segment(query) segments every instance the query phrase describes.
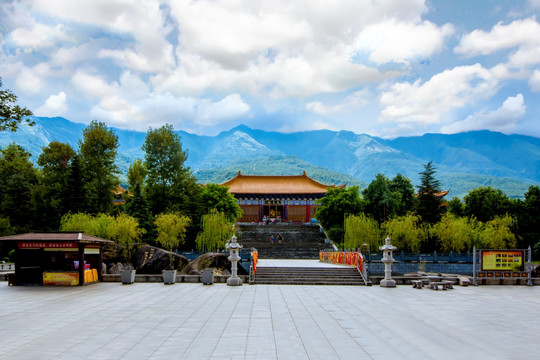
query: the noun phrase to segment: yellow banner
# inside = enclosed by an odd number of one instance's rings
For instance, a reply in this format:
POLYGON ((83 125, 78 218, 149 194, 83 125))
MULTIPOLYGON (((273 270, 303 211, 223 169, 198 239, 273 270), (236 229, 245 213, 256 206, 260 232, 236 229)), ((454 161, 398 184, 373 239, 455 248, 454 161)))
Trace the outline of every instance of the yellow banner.
POLYGON ((482 251, 482 270, 486 271, 489 270, 504 270, 511 271, 509 270, 517 271, 522 270, 523 264, 523 251, 482 251))
POLYGON ((64 285, 73 286, 79 284, 79 273, 58 272, 60 273, 50 272, 43 272, 43 285, 64 285))

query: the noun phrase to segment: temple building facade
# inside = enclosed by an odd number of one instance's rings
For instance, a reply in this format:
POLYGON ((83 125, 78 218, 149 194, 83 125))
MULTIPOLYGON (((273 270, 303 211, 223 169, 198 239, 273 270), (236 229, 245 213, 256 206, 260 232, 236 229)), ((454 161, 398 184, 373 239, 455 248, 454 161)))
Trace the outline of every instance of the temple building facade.
POLYGON ((221 184, 229 188, 229 192, 234 195, 243 211, 243 216, 237 221, 242 222, 260 222, 267 218, 269 222, 309 222, 313 217, 317 208, 316 201, 324 196, 328 188, 342 188, 346 185, 324 185, 308 177, 304 171, 302 175, 280 176, 242 175, 240 171, 233 179, 221 184))

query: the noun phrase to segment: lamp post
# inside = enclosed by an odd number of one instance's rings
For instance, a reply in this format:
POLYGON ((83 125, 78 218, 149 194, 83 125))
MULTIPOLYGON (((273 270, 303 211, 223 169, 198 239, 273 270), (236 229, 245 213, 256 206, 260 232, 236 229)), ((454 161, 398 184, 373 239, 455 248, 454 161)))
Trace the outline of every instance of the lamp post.
POLYGON ((382 261, 385 266, 385 278, 380 282, 380 286, 389 288, 396 287, 396 282, 391 277, 391 266, 394 261, 392 256, 392 252, 398 248, 390 244, 390 239, 388 236, 385 240, 385 245, 378 248, 383 251, 383 256, 382 261))
POLYGON ((242 247, 242 245, 238 244, 236 236, 234 234, 231 238, 229 243, 227 243, 226 248, 230 250, 230 255, 228 258, 231 262, 231 276, 227 280, 227 285, 232 286, 242 286, 242 281, 237 275, 237 266, 239 260, 241 259, 239 255, 239 251, 242 247))

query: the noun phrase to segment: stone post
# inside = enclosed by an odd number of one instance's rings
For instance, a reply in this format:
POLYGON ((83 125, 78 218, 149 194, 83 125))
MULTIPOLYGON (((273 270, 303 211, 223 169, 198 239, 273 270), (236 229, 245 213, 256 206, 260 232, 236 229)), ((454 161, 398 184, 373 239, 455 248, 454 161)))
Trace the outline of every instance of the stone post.
POLYGON ((390 244, 390 239, 388 236, 385 240, 385 245, 378 248, 383 251, 383 257, 381 261, 385 264, 385 278, 380 282, 380 286, 389 288, 396 287, 396 282, 391 277, 391 266, 394 261, 392 256, 392 252, 398 248, 390 244))
POLYGON ((231 238, 229 243, 227 243, 226 248, 230 250, 230 255, 228 258, 231 262, 231 276, 227 280, 227 285, 232 286, 242 286, 242 281, 237 275, 237 271, 238 261, 241 259, 239 255, 239 250, 243 247, 237 243, 237 239, 234 234, 231 238))

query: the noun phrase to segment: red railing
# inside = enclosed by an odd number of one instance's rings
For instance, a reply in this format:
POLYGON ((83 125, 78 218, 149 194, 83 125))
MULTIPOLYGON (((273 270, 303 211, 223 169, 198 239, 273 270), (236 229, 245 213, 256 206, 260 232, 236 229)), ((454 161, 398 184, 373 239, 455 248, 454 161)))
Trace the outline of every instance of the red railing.
POLYGON ((360 272, 364 271, 363 270, 363 257, 361 253, 356 251, 336 251, 326 252, 320 251, 320 261, 323 262, 353 266, 357 267, 360 272))

